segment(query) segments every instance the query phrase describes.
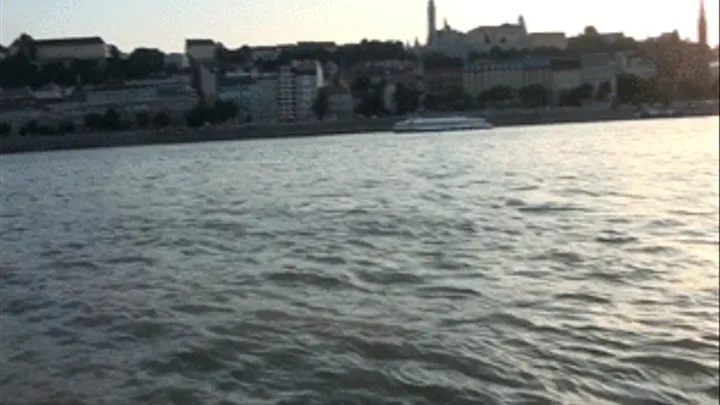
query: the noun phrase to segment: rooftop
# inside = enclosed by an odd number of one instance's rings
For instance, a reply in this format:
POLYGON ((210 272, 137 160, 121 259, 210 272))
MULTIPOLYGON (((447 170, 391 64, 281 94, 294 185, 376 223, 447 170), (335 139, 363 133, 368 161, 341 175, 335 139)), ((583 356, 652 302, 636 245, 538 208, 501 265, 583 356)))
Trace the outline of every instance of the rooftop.
POLYGON ((201 46, 205 45, 212 46, 216 45, 214 41, 210 39, 186 39, 186 46, 201 46))
POLYGON ((33 43, 37 46, 56 46, 79 45, 93 45, 91 44, 103 45, 105 44, 104 40, 98 36, 93 37, 71 37, 67 38, 47 39, 34 40, 33 43))

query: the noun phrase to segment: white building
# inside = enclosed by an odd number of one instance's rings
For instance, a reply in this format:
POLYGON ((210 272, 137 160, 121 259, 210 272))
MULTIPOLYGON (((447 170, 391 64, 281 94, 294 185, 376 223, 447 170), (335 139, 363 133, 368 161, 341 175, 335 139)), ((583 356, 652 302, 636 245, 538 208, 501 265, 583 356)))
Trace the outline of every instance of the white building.
POLYGON ((203 63, 215 61, 216 57, 217 44, 213 40, 207 39, 186 39, 185 46, 185 54, 193 61, 199 63, 203 63))
POLYGON ((110 108, 129 113, 141 111, 157 112, 162 111, 186 111, 192 109, 197 104, 197 97, 195 91, 189 86, 187 77, 182 76, 162 79, 151 79, 127 82, 120 84, 108 84, 89 88, 84 92, 85 98, 84 103, 87 109, 101 111, 110 108))
POLYGON ((303 121, 312 119, 314 115, 312 107, 318 89, 315 76, 311 74, 299 74, 295 76, 296 106, 296 112, 295 116, 296 120, 303 121))
POLYGON ((296 120, 295 109, 295 101, 296 93, 295 89, 296 83, 293 71, 290 66, 285 66, 280 68, 278 76, 278 100, 277 104, 278 108, 278 120, 281 122, 290 122, 296 120))
POLYGON ((656 76, 656 65, 650 60, 640 57, 631 51, 626 51, 624 52, 617 52, 615 55, 615 60, 619 73, 631 74, 647 79, 656 76))
POLYGON ((319 62, 315 61, 294 62, 294 68, 296 73, 295 78, 295 119, 302 121, 309 120, 314 117, 313 104, 319 88, 324 85, 324 78, 322 66, 319 62))

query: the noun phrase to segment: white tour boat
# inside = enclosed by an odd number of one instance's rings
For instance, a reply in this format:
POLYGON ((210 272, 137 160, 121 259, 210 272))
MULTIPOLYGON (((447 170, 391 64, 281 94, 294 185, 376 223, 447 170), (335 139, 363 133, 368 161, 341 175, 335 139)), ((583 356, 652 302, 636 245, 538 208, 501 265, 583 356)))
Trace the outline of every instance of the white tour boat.
POLYGON ((492 129, 493 125, 483 118, 471 118, 460 116, 452 117, 440 117, 436 118, 414 117, 398 122, 393 126, 393 131, 397 133, 406 132, 437 132, 448 131, 469 130, 492 129))

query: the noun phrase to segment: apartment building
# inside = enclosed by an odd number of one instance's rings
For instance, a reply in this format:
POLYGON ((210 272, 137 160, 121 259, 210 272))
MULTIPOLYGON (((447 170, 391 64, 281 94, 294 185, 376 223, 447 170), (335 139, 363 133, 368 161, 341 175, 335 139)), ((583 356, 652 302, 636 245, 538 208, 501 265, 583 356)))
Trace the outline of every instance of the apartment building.
POLYGON ((284 66, 279 69, 277 85, 278 91, 277 97, 278 115, 278 120, 281 122, 292 122, 296 119, 295 110, 296 82, 292 68, 289 66, 284 66))
POLYGON ((218 99, 233 101, 238 107, 238 114, 236 120, 238 122, 269 123, 273 123, 277 121, 277 75, 269 74, 260 75, 255 73, 241 73, 237 74, 231 74, 221 78, 218 81, 218 99))
POLYGON ((448 92, 455 88, 463 88, 463 81, 464 73, 462 68, 446 68, 442 69, 426 69, 424 76, 423 84, 426 94, 443 94, 448 92))
POLYGON ((618 73, 631 74, 647 79, 655 76, 657 72, 655 64, 650 60, 642 57, 631 51, 627 51, 623 52, 619 52, 615 53, 614 62, 615 62, 618 73))
POLYGON ((311 120, 314 116, 313 108, 312 108, 317 92, 318 88, 314 72, 299 72, 295 77, 295 119, 299 121, 304 121, 311 120))
POLYGON ((615 61, 612 57, 604 53, 594 53, 592 54, 584 54, 580 56, 582 77, 582 82, 591 85, 596 89, 601 83, 606 82, 610 83, 617 77, 618 71, 615 61))
POLYGON ((557 93, 575 88, 583 84, 582 64, 580 58, 555 58, 550 61, 550 68, 552 72, 552 84, 551 89, 556 95, 557 93))
POLYGON ((509 87, 515 89, 522 87, 524 82, 523 65, 523 61, 480 61, 467 65, 465 68, 463 78, 463 87, 467 93, 474 97, 494 87, 499 86, 509 87))

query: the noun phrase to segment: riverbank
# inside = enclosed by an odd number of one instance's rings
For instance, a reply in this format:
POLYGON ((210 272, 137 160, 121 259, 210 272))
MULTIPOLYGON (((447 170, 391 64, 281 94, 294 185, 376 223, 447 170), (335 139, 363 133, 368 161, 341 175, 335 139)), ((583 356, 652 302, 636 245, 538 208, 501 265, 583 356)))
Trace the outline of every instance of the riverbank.
MULTIPOLYGON (((116 133, 81 133, 58 136, 32 137, 12 137, 0 139, 0 154, 75 149, 80 149, 198 142, 282 138, 358 133, 373 133, 390 131, 398 118, 385 118, 369 119, 364 118, 348 120, 328 121, 295 124, 282 124, 253 127, 241 126, 220 126, 201 128, 173 128, 162 130, 131 131, 116 133)), ((575 109, 492 111, 481 111, 465 114, 469 116, 484 116, 496 126, 539 125, 547 124, 610 121, 637 119, 630 110, 590 109, 575 109)), ((705 111, 696 111, 685 116, 717 115, 717 108, 705 111)))

